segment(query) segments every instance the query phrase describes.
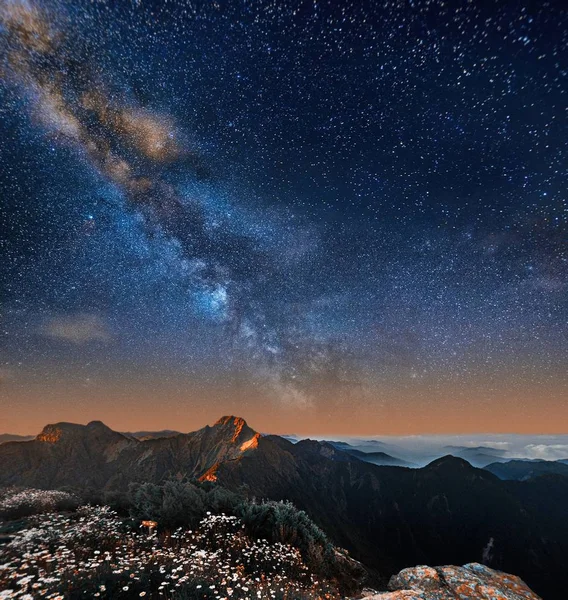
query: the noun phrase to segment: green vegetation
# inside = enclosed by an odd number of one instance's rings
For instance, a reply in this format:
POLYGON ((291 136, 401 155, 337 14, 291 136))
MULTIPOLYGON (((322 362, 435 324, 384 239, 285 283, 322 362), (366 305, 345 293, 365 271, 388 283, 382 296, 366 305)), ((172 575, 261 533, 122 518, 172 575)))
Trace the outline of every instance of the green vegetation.
POLYGON ((214 484, 171 480, 161 485, 149 483, 131 485, 130 491, 131 515, 138 519, 150 519, 158 522, 160 528, 172 528, 181 526, 194 527, 208 514, 225 514, 237 517, 243 525, 245 533, 253 539, 263 539, 273 544, 277 543, 291 546, 298 549, 306 566, 317 576, 335 579, 343 590, 356 588, 365 573, 356 562, 349 559, 343 551, 338 551, 326 535, 310 518, 307 513, 295 507, 292 503, 283 501, 257 501, 248 499, 214 484))
MULTIPOLYGON (((23 519, 16 529, 23 531, 28 527, 25 518, 45 514, 50 531, 58 532, 59 514, 66 529, 78 518, 73 516, 79 505, 99 506, 103 511, 112 511, 113 527, 112 543, 119 544, 118 531, 124 531, 136 553, 141 552, 140 539, 128 532, 138 531, 142 520, 157 521, 160 544, 175 538, 186 531, 194 543, 192 531, 202 531, 198 548, 206 548, 201 544, 210 543, 207 523, 214 523, 217 540, 210 550, 221 549, 227 553, 228 564, 239 564, 240 558, 221 539, 229 539, 238 534, 240 541, 234 548, 246 547, 257 556, 246 567, 246 573, 265 576, 274 572, 272 563, 262 566, 271 549, 292 556, 286 548, 297 553, 292 571, 299 586, 296 591, 309 598, 317 587, 317 580, 325 582, 342 594, 357 591, 365 571, 344 552, 335 548, 324 532, 302 511, 289 502, 263 501, 250 500, 211 482, 168 480, 162 486, 150 483, 132 484, 127 494, 98 492, 93 490, 84 492, 19 489, 12 488, 0 494, 0 513, 7 523, 17 519, 23 519), (218 537, 225 523, 229 523, 235 530, 218 537), (303 573, 309 574, 312 579, 306 580, 303 573)), ((75 531, 73 538, 76 543, 83 542, 93 550, 108 546, 106 536, 94 540, 79 540, 75 531)), ((196 579, 189 578, 178 594, 189 594, 196 579)), ((207 575, 209 584, 213 584, 215 568, 211 562, 211 572, 207 575)), ((142 551, 137 564, 142 570, 146 555, 142 551)), ((107 580, 102 563, 98 576, 107 580)), ((71 581, 67 570, 63 569, 65 581, 71 581)), ((89 576, 84 584, 90 589, 91 581, 89 576)), ((92 527, 97 531, 95 518, 92 527)), ((176 554, 172 547, 172 561, 176 554)), ((200 587, 199 597, 204 597, 200 587)))

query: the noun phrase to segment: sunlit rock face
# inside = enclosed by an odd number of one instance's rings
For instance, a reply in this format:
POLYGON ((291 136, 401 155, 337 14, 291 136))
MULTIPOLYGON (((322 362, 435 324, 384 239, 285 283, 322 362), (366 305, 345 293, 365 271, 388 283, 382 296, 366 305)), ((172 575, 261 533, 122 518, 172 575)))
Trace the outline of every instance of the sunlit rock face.
POLYGON ((364 600, 463 600, 467 599, 488 600, 541 600, 519 577, 491 569, 478 563, 471 563, 461 567, 451 566, 434 567, 424 566, 418 566, 404 569, 392 577, 389 583, 390 592, 366 595, 364 600))

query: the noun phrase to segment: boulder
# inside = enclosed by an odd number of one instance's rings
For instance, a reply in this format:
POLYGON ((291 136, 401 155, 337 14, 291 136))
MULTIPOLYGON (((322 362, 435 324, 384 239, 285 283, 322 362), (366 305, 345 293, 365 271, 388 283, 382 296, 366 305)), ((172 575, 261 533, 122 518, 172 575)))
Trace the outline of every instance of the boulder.
POLYGON ((369 593, 364 596, 365 600, 466 600, 470 599, 483 600, 541 600, 519 577, 498 571, 477 563, 470 563, 461 567, 451 566, 432 567, 426 566, 418 566, 404 569, 396 575, 392 576, 388 585, 390 592, 378 593, 369 593))

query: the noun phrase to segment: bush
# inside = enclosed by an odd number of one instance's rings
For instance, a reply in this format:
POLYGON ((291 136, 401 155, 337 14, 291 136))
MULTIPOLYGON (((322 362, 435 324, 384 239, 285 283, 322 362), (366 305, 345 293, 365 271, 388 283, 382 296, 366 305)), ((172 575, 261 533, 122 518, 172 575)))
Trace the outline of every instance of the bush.
POLYGON ((299 549, 307 562, 313 563, 309 566, 320 566, 327 554, 327 559, 334 548, 325 534, 309 517, 304 511, 298 509, 290 502, 278 501, 266 501, 259 503, 250 501, 241 503, 238 509, 238 514, 250 535, 266 539, 272 543, 277 542, 291 545, 299 549))
POLYGON ((74 600, 97 597, 103 599, 121 600, 174 598, 184 600, 231 598, 235 600, 315 600, 323 598, 338 600, 341 596, 332 582, 322 580, 309 572, 297 549, 278 543, 273 544, 250 538, 237 517, 224 515, 208 515, 192 530, 181 528, 171 532, 150 535, 132 527, 107 507, 86 506, 71 514, 46 514, 30 518, 26 528, 16 533, 13 540, 0 548, 0 563, 6 566, 0 570, 0 597, 27 598, 45 598, 74 600))
POLYGON ((14 520, 35 514, 47 512, 71 511, 76 509, 79 504, 79 499, 74 495, 67 492, 54 490, 24 489, 11 488, 3 492, 0 502, 0 518, 6 520, 14 520))
POLYGON ((336 549, 326 535, 304 511, 298 509, 291 502, 277 501, 266 501, 258 502, 244 498, 217 485, 195 483, 173 480, 161 485, 148 483, 131 485, 130 496, 132 504, 131 515, 136 518, 158 521, 160 531, 182 526, 196 527, 201 520, 211 513, 235 516, 242 522, 245 534, 252 538, 293 547, 299 550, 302 560, 312 573, 322 577, 335 579, 343 589, 356 587, 364 575, 360 565, 336 549))
POLYGON ((121 515, 125 516, 130 514, 131 504, 131 498, 127 493, 119 491, 112 491, 90 488, 77 490, 72 488, 62 488, 79 497, 82 505, 87 505, 108 506, 121 515))
POLYGON ((157 521, 163 529, 173 528, 183 526, 195 527, 208 512, 236 514, 236 508, 242 500, 241 497, 219 486, 208 486, 182 481, 172 480, 160 485, 148 483, 140 484, 133 484, 130 488, 131 516, 141 519, 149 519, 157 521))

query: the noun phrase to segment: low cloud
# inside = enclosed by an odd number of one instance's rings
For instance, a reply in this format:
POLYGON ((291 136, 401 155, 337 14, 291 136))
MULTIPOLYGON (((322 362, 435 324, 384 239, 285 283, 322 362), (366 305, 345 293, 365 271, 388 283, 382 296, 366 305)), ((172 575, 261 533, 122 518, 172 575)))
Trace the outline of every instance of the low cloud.
POLYGON ((500 442, 489 440, 490 441, 471 442, 466 445, 474 447, 479 446, 489 447, 495 449, 504 450, 508 450, 512 444, 509 442, 500 442))
POLYGON ((526 446, 526 453, 528 458, 531 458, 547 460, 556 460, 568 458, 568 444, 530 444, 526 446))
POLYGON ((111 338, 111 334, 105 321, 99 315, 84 313, 54 317, 46 322, 42 330, 43 335, 77 345, 81 345, 93 342, 107 343, 111 338))

